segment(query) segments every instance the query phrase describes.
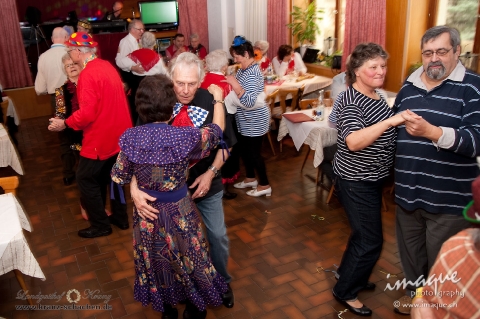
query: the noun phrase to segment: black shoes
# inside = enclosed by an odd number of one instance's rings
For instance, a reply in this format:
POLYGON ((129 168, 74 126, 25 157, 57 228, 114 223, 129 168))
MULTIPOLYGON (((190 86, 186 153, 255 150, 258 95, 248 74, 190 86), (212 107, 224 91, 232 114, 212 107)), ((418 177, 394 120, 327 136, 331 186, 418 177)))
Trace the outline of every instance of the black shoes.
POLYGON ((207 310, 201 311, 189 301, 188 302, 187 300, 185 309, 183 313, 183 319, 204 319, 206 318, 207 310))
POLYGON ((122 230, 125 230, 129 228, 129 224, 128 221, 125 223, 120 222, 113 218, 113 216, 112 214, 109 218, 111 224, 114 225, 122 230))
POLYGON ((229 283, 227 283, 227 287, 228 287, 227 291, 224 293, 222 297, 224 306, 228 308, 232 308, 234 305, 234 296, 233 291, 229 283))
POLYGON ((164 319, 178 319, 178 312, 177 308, 173 308, 171 305, 165 304, 164 305, 164 311, 161 318, 164 319))
POLYGON ((237 197, 237 194, 236 193, 232 193, 224 190, 223 195, 223 199, 229 200, 233 199, 237 197))
POLYGON ((356 315, 361 316, 371 316, 372 314, 372 310, 364 305, 360 308, 356 308, 347 303, 347 301, 341 299, 337 296, 336 295, 332 289, 332 293, 335 299, 344 306, 351 312, 356 315))
POLYGON ((63 180, 64 185, 67 186, 71 185, 75 179, 75 176, 71 177, 64 177, 63 180))
POLYGON ((85 238, 92 238, 106 236, 110 235, 112 233, 112 229, 111 228, 105 229, 99 229, 91 226, 91 227, 84 229, 78 231, 78 236, 85 238))

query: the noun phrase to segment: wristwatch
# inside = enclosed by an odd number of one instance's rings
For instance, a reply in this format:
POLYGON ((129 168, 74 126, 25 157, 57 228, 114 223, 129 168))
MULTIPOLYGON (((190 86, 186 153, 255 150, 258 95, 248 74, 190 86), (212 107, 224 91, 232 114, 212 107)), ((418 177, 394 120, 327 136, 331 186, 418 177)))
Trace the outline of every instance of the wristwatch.
POLYGON ((219 171, 218 170, 215 166, 211 165, 208 167, 208 170, 211 170, 214 174, 215 177, 218 176, 219 171))
POLYGON ((214 104, 219 103, 224 104, 224 100, 213 100, 212 102, 213 106, 214 104))

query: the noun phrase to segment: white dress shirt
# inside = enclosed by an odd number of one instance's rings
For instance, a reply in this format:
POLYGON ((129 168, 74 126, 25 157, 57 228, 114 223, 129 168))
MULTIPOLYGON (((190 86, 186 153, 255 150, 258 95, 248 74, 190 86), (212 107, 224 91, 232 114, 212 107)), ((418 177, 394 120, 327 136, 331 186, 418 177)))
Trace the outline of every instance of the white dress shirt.
MULTIPOLYGON (((283 77, 287 71, 289 62, 287 62, 279 61, 277 56, 275 56, 272 61, 273 67, 275 72, 279 77, 283 77)), ((304 63, 299 53, 295 52, 294 53, 293 58, 295 66, 294 65, 294 70, 301 73, 305 73, 307 72, 307 68, 304 63)))
POLYGON ((67 53, 66 48, 63 44, 53 44, 50 49, 41 54, 38 61, 38 70, 35 82, 35 90, 37 94, 55 94, 55 89, 61 87, 65 82, 67 78, 62 61, 62 57, 67 53))
POLYGON ((139 44, 137 40, 134 36, 129 33, 129 34, 122 39, 119 44, 118 51, 115 60, 116 63, 119 68, 124 71, 129 72, 131 71, 131 67, 137 64, 127 56, 134 51, 140 49, 139 44))

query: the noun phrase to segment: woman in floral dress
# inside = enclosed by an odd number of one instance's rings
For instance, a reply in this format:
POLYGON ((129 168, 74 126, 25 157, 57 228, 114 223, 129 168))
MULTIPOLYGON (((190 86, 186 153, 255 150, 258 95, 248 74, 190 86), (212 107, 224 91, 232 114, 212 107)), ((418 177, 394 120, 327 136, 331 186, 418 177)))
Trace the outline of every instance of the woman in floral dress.
MULTIPOLYGON (((172 306, 183 300, 187 300, 187 307, 196 307, 199 314, 197 318, 205 318, 207 305, 217 306, 222 304, 222 294, 228 289, 222 276, 218 274, 211 262, 197 209, 188 192, 186 182, 188 165, 190 161, 208 156, 209 152, 217 146, 221 139, 225 115, 222 104, 216 103, 213 123, 202 128, 186 127, 174 127, 167 124, 171 117, 176 99, 172 83, 164 74, 144 78, 136 94, 136 108, 143 122, 147 124, 129 129, 120 138, 121 151, 111 173, 113 181, 122 185, 130 182, 133 175, 137 178, 138 187, 158 200, 148 203, 159 210, 158 219, 142 219, 134 206, 133 221, 134 226, 133 241, 136 276, 133 296, 145 306, 151 302, 154 310, 163 312, 163 318, 177 318, 178 312, 172 306)), ((222 96, 223 92, 219 87, 213 85, 208 89, 215 97, 222 96)))

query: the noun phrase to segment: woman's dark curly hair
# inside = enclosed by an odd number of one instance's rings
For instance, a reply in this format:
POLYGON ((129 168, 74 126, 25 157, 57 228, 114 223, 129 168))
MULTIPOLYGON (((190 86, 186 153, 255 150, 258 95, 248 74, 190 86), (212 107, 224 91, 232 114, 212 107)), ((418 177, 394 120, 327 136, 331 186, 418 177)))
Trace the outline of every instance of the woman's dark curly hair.
POLYGON ((248 52, 249 59, 254 57, 254 51, 252 43, 242 36, 236 36, 233 41, 229 51, 232 56, 233 56, 233 54, 244 56, 246 51, 247 52, 248 52))
POLYGON ((351 55, 346 67, 346 74, 347 82, 351 84, 356 83, 356 76, 355 71, 359 68, 366 62, 381 56, 384 60, 388 59, 388 53, 379 45, 375 43, 362 43, 357 45, 351 55))
POLYGON ((152 76, 147 76, 141 81, 136 93, 135 99, 136 109, 141 119, 144 123, 163 122, 168 121, 171 117, 173 112, 173 108, 177 100, 172 81, 166 75, 156 75, 152 76))

